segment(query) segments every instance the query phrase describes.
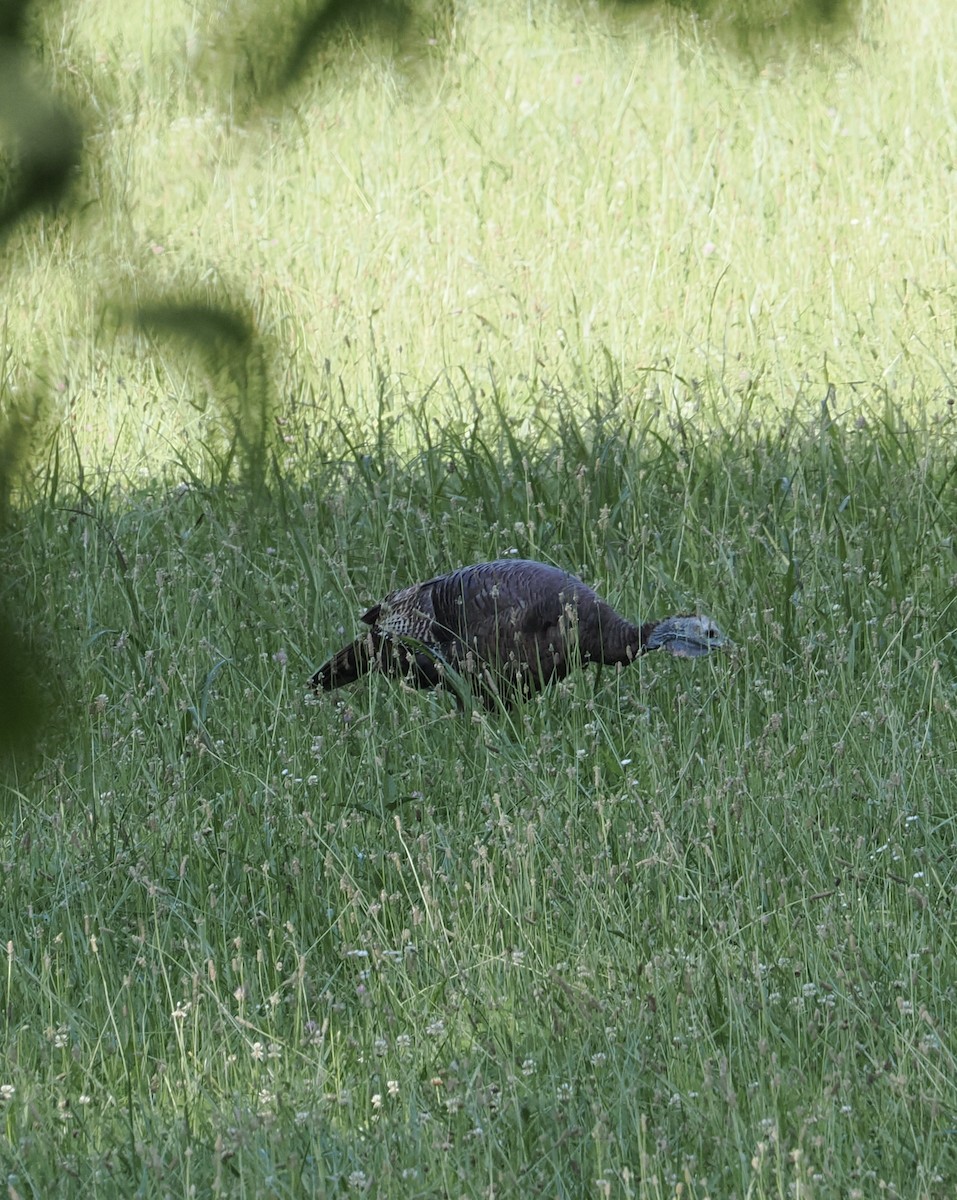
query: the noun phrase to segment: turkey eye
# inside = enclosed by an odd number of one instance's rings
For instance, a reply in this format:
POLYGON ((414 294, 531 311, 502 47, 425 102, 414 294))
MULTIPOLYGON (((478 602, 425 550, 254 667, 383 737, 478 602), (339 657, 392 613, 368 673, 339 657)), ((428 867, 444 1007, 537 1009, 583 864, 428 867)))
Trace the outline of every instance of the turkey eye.
POLYGON ((707 631, 707 638, 713 638, 717 636, 717 631, 713 628, 709 628, 707 631))

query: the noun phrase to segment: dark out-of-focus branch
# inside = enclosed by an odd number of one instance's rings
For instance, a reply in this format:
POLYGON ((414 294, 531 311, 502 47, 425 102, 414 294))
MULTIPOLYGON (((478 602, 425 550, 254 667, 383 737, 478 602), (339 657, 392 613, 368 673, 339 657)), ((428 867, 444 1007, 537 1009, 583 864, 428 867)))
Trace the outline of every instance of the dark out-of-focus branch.
MULTIPOLYGON (((232 10, 224 10, 216 36, 219 63, 229 62, 230 90, 252 108, 282 97, 312 72, 322 68, 324 56, 337 53, 345 36, 369 50, 407 60, 420 59, 425 41, 439 56, 450 44, 459 0, 267 0, 245 9, 240 20, 232 10)), ((795 44, 837 35, 854 24, 863 0, 599 0, 598 19, 626 17, 633 13, 657 10, 697 18, 718 47, 748 52, 760 44, 795 44)))
POLYGON ((0 128, 6 168, 0 195, 0 240, 21 217, 35 208, 53 206, 61 201, 80 158, 81 138, 79 125, 68 109, 44 92, 35 78, 25 51, 11 37, 0 40, 0 128))
POLYGON ((162 345, 185 378, 194 377, 199 365, 221 417, 227 443, 219 459, 222 480, 235 473, 251 498, 260 495, 266 487, 272 459, 275 409, 273 387, 267 364, 268 354, 250 313, 244 311, 232 292, 214 300, 186 294, 167 294, 142 303, 128 318, 157 345, 162 345))

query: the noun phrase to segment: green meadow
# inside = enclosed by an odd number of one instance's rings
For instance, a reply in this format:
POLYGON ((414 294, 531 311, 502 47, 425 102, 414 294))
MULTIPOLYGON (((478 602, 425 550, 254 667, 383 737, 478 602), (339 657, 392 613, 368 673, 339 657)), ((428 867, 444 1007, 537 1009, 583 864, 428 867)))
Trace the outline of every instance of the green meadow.
POLYGON ((720 10, 503 1, 369 8, 296 54, 299 27, 279 5, 80 2, 36 6, 28 34, 39 83, 71 107, 83 129, 83 155, 68 198, 22 219, 0 245, 0 404, 6 425, 0 598, 47 716, 32 747, 6 759, 2 778, 0 1156, 9 1197, 599 1197, 688 1200, 945 1199, 957 1194, 957 11, 947 0, 864 1, 851 24, 823 33, 765 27, 744 37, 720 10), (493 715, 379 676, 315 699, 305 681, 386 591, 456 566, 514 554, 571 568, 632 619, 699 609, 718 619, 734 647, 694 663, 650 654, 628 669, 579 672, 522 707, 493 715))

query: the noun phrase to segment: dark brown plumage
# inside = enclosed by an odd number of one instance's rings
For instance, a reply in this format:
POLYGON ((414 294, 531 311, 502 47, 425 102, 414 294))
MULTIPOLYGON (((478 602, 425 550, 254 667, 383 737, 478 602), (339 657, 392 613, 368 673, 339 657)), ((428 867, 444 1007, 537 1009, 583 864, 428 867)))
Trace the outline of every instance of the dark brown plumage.
POLYGON ((370 629, 323 664, 309 682, 316 692, 335 689, 374 669, 405 676, 417 687, 434 687, 444 681, 455 684, 448 668, 460 675, 488 708, 533 693, 554 680, 564 678, 576 663, 628 664, 645 651, 661 648, 676 656, 697 657, 727 643, 717 625, 707 617, 686 614, 636 626, 622 617, 585 584, 564 570, 538 562, 509 559, 469 566, 393 592, 361 617, 370 629))

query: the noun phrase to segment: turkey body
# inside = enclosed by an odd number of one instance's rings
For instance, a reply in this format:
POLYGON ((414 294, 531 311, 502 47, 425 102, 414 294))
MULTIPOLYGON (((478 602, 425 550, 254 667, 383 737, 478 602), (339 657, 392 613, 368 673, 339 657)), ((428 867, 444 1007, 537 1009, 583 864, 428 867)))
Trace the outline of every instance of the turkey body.
POLYGON ((693 658, 726 643, 722 634, 709 618, 687 615, 636 625, 622 617, 583 582, 560 568, 537 562, 507 559, 464 567, 393 592, 361 617, 369 630, 326 661, 309 681, 315 692, 331 690, 354 681, 371 669, 404 676, 416 687, 434 687, 444 682, 455 684, 450 668, 489 709, 532 694, 552 681, 565 677, 578 663, 628 664, 648 649, 663 648, 676 655, 693 658))

